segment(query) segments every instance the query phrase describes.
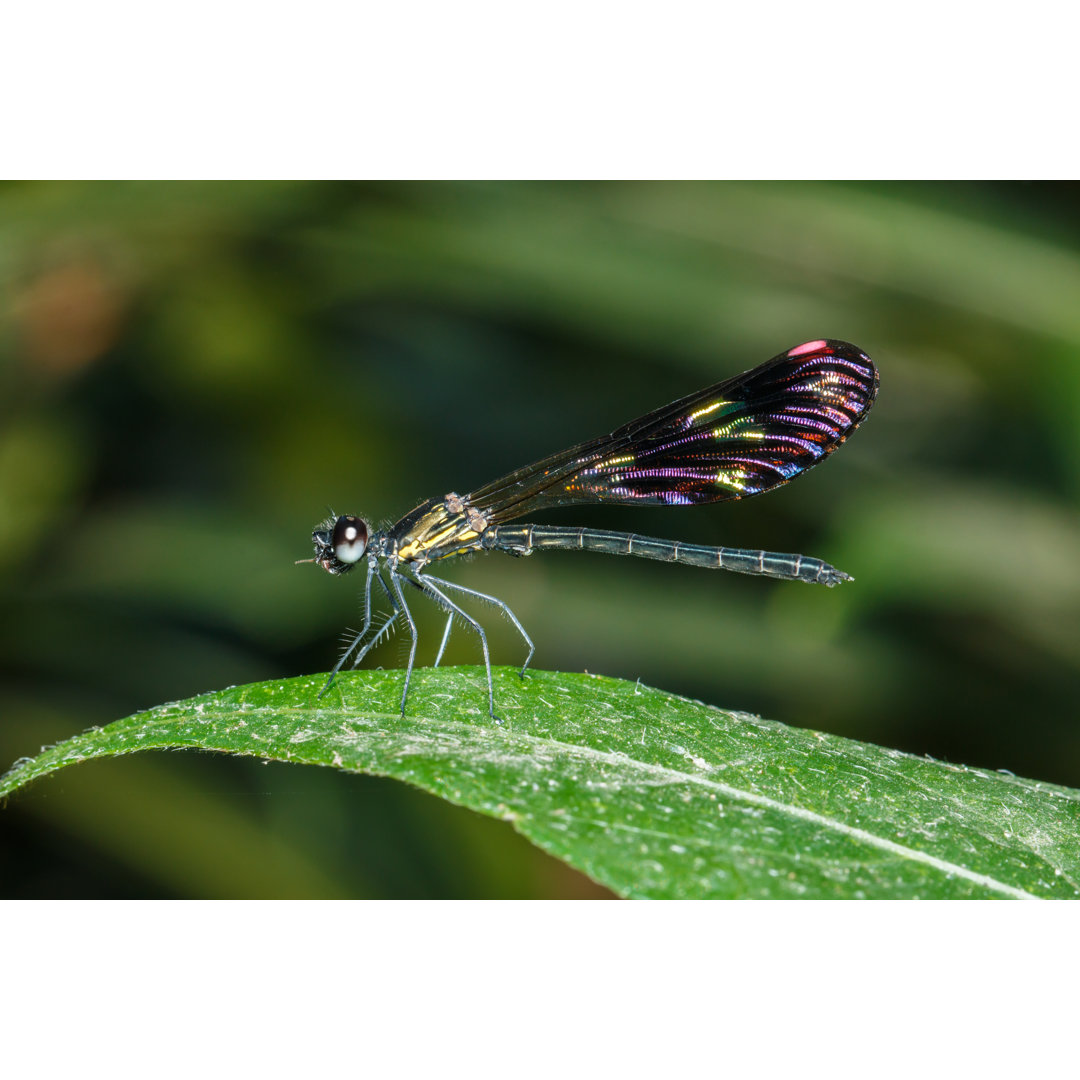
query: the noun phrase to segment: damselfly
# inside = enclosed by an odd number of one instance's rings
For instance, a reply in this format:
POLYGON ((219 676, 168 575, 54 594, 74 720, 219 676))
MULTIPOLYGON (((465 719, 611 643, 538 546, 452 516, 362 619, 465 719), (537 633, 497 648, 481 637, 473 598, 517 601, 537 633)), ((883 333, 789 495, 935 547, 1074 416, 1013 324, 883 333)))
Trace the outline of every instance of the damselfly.
POLYGON ((523 677, 536 648, 519 620, 502 600, 429 573, 429 565, 474 551, 500 551, 521 557, 543 549, 571 549, 626 555, 831 586, 851 578, 823 561, 803 555, 700 545, 583 527, 508 524, 535 510, 585 504, 685 506, 745 498, 778 488, 821 461, 845 441, 867 415, 878 389, 878 375, 872 360, 855 346, 838 340, 814 340, 795 347, 756 368, 666 405, 604 436, 552 455, 463 496, 452 492, 421 504, 386 531, 373 531, 361 517, 332 516, 313 531, 314 562, 333 575, 344 574, 366 559, 363 625, 331 673, 324 692, 347 661, 356 667, 399 618, 408 624, 411 642, 401 702, 403 716, 417 649, 417 628, 405 596, 406 586, 425 594, 449 614, 435 663, 441 662, 455 617, 478 634, 487 674, 489 714, 496 719, 490 655, 485 629, 454 598, 465 597, 489 602, 505 612, 529 649, 521 671, 523 677), (372 585, 377 580, 392 608, 384 623, 372 636, 372 585))

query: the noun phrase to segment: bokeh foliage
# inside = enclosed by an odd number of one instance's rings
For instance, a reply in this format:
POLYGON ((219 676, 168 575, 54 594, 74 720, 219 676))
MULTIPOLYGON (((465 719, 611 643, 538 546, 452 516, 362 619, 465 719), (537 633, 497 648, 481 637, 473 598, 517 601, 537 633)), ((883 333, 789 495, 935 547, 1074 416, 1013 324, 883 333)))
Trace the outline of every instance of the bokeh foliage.
MULTIPOLYGON (((552 512, 542 519, 822 556, 857 579, 834 591, 587 555, 485 556, 453 570, 457 579, 508 599, 537 641, 539 667, 604 672, 786 722, 974 765, 1080 787, 1080 738, 1075 720, 1080 660, 1080 215, 1071 185, 581 184, 62 184, 0 187, 0 754, 2 765, 98 722, 223 685, 326 669, 342 627, 356 623, 356 586, 292 564, 327 506, 391 520, 433 493, 466 489, 814 336, 851 339, 879 362, 882 390, 870 420, 828 465, 765 498, 709 509, 552 512)), ((388 781, 187 754, 87 765, 40 784, 0 814, 0 890, 7 895, 589 895, 590 885, 500 826, 388 781)), ((521 650, 512 631, 490 617, 496 659, 511 662, 521 650)), ((431 661, 442 619, 426 611, 421 661, 431 661)), ((474 663, 475 643, 459 634, 447 659, 474 663)), ((370 662, 398 665, 402 644, 393 641, 370 662)))

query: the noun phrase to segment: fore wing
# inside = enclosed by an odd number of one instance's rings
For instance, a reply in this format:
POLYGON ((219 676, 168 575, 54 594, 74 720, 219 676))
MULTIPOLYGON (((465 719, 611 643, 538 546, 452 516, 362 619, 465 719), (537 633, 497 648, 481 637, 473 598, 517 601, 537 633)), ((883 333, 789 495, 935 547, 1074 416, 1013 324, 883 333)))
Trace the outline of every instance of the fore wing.
POLYGON ((793 348, 762 365, 644 415, 611 433, 522 468, 470 494, 467 501, 495 524, 512 520, 535 509, 591 503, 691 505, 743 498, 773 490, 811 468, 840 446, 866 416, 877 393, 878 373, 871 359, 854 345, 838 340, 817 340, 793 348))

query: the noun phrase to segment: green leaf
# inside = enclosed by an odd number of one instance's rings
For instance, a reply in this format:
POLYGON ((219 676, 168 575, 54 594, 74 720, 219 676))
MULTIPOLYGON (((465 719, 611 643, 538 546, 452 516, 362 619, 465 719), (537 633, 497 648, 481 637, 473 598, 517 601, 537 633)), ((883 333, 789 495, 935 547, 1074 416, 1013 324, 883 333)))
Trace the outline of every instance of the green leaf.
POLYGON ((401 671, 363 671, 340 677, 329 694, 318 699, 321 676, 249 685, 168 704, 84 733, 19 763, 0 780, 0 798, 50 772, 89 759, 153 749, 199 748, 395 777, 461 805, 506 820, 537 845, 626 897, 1074 898, 1080 895, 1080 791, 940 762, 718 709, 633 683, 597 676, 535 672, 523 682, 512 669, 496 669, 496 697, 504 723, 496 726, 486 714, 482 668, 416 671, 406 719, 399 716, 401 671))

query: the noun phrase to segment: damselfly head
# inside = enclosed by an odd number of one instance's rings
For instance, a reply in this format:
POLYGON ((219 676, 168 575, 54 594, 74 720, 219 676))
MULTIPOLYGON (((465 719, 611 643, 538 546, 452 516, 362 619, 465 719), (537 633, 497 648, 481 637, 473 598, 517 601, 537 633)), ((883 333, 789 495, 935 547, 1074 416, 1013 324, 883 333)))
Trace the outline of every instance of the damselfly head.
POLYGON ((343 515, 324 523, 313 532, 312 539, 315 549, 315 562, 329 573, 337 575, 348 572, 365 554, 369 537, 369 530, 366 522, 357 516, 343 515))

